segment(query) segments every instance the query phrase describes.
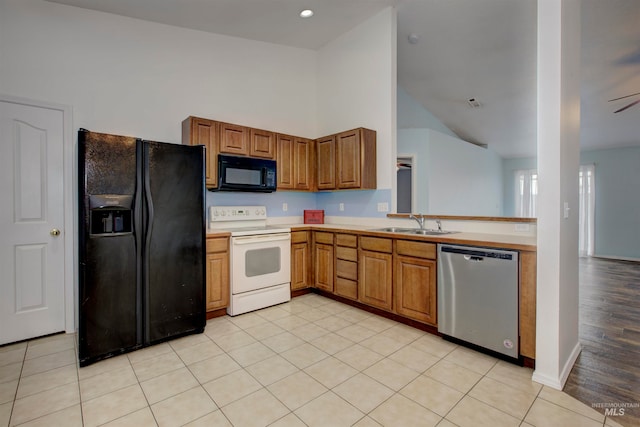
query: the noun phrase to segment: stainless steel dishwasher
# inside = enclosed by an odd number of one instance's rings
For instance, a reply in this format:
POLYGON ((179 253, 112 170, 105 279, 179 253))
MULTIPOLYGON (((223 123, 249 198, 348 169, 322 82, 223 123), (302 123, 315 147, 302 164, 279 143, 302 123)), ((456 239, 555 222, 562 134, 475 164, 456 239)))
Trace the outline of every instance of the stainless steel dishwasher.
POLYGON ((518 294, 518 252, 465 246, 438 244, 438 331, 444 335, 485 348, 512 358, 518 358, 519 345, 518 340, 519 309, 518 294))

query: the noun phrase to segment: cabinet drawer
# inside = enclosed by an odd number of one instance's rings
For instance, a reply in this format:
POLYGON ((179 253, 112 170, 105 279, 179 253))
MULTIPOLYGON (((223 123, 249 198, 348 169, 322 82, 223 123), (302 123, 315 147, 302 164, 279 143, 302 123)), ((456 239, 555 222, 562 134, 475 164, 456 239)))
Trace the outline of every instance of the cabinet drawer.
POLYGON ((357 260, 357 249, 352 248, 338 247, 340 246, 336 247, 336 258, 356 262, 357 260))
POLYGON ((291 232, 291 242, 292 244, 299 243, 307 243, 309 239, 308 231, 293 231, 295 232, 291 232))
POLYGON ((316 244, 317 243, 328 244, 333 245, 334 240, 333 239, 333 233, 327 232, 315 232, 314 235, 316 244))
POLYGON ((206 253, 225 252, 229 250, 229 237, 219 237, 215 238, 206 238, 206 253))
POLYGON ((336 245, 343 246, 345 246, 353 248, 357 248, 357 237, 356 235, 346 234, 336 234, 336 245))
POLYGON ((355 281, 339 277, 337 277, 335 284, 335 293, 338 295, 355 300, 357 300, 358 286, 357 282, 355 281))
POLYGON ((360 239, 360 245, 361 249, 379 252, 392 253, 392 239, 380 238, 361 236, 360 239))
POLYGON ((336 275, 340 277, 353 280, 357 280, 357 263, 355 262, 338 259, 336 262, 336 275))
POLYGON ((436 259, 436 244, 432 243, 418 242, 415 241, 397 240, 396 245, 396 251, 398 255, 403 255, 421 258, 436 259))

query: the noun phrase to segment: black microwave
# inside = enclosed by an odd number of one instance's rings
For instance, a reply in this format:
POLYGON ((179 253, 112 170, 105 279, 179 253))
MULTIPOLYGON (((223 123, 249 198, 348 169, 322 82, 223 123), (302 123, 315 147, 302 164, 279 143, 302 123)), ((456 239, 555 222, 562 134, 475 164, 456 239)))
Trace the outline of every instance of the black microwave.
POLYGON ((223 191, 269 192, 276 191, 277 182, 276 177, 276 161, 272 160, 247 157, 243 157, 231 156, 218 154, 218 187, 214 190, 223 191))

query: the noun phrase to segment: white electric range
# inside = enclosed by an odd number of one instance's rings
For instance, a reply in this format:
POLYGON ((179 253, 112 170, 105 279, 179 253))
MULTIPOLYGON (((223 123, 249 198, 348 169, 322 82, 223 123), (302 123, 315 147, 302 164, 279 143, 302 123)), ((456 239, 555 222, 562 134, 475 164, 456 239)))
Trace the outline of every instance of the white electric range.
POLYGON ((290 300, 290 285, 291 239, 290 228, 267 225, 267 214, 265 206, 210 206, 209 211, 209 229, 229 231, 231 235, 230 256, 230 303, 226 313, 233 316, 288 301, 290 300))

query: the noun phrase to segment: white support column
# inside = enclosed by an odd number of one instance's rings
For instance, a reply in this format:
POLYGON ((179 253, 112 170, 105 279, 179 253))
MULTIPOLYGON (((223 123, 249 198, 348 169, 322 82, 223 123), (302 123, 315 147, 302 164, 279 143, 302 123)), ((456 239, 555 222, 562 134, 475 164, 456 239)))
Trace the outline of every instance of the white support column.
POLYGON ((537 276, 536 369, 533 375, 533 380, 561 390, 580 351, 578 332, 578 187, 580 108, 580 0, 538 0, 538 100, 537 153, 538 157, 539 191, 537 242, 538 258, 537 276))

